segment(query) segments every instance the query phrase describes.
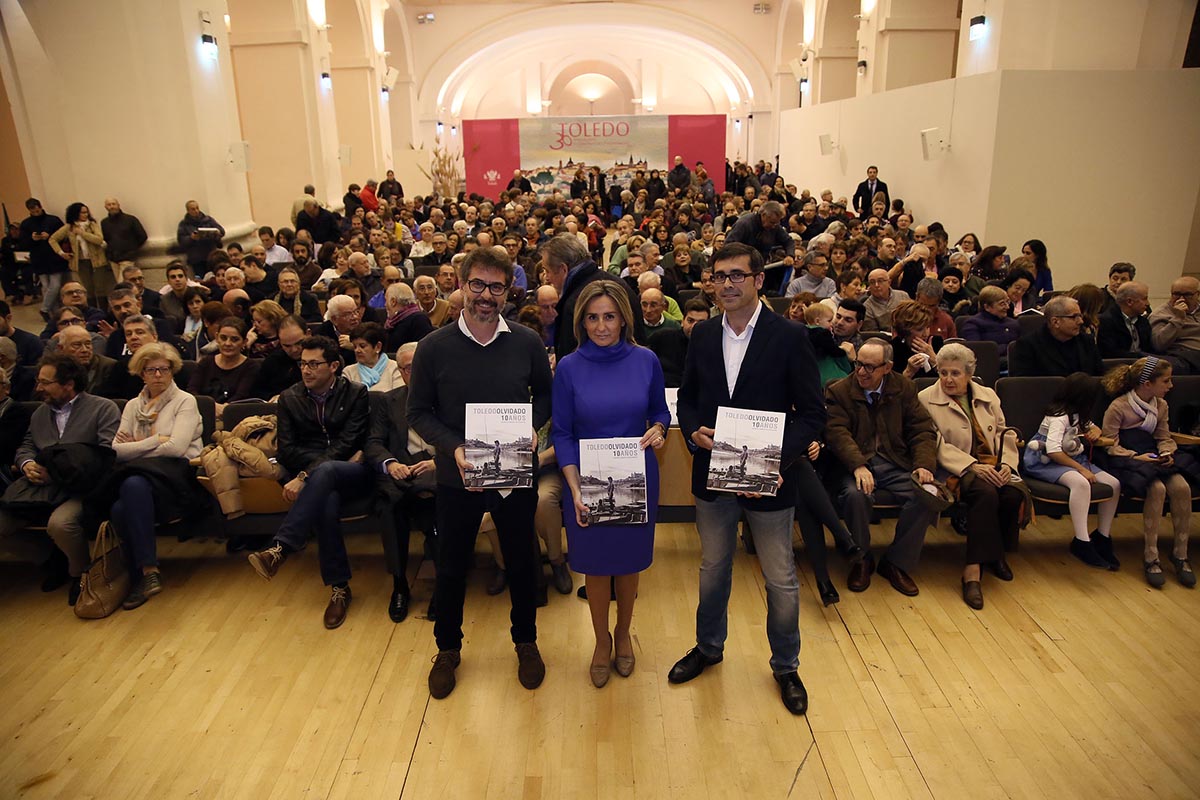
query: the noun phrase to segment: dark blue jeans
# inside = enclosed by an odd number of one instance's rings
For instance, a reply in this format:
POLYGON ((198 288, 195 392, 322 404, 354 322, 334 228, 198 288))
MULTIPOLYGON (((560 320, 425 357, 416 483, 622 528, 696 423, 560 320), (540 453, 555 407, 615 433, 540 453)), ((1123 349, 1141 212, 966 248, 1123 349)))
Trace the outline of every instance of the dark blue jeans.
POLYGON ((124 540, 129 550, 133 566, 138 569, 157 566, 155 535, 155 506, 152 485, 146 478, 139 475, 130 475, 121 483, 118 500, 111 507, 111 517, 118 533, 124 540))
POLYGON ((321 464, 310 473, 301 492, 291 507, 274 539, 289 553, 303 549, 310 530, 315 530, 316 534, 321 575, 325 585, 345 584, 350 580, 351 571, 340 524, 342 498, 361 496, 373 490, 375 485, 370 469, 364 464, 341 461, 328 461, 321 464))

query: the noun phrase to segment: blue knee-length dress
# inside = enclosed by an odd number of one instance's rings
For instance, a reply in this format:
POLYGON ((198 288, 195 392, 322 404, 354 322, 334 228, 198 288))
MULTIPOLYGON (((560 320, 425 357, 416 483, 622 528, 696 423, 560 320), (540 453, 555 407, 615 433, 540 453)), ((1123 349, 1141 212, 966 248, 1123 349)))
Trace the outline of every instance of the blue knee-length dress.
MULTIPOLYGON (((623 341, 605 348, 588 341, 558 363, 553 386, 551 436, 559 466, 579 466, 579 440, 622 437, 641 437, 655 421, 666 427, 670 423, 660 362, 651 350, 623 341)), ((582 528, 577 524, 570 492, 564 490, 563 515, 567 535, 570 567, 578 573, 594 575, 621 575, 642 571, 652 563, 659 482, 657 459, 652 448, 644 450, 646 470, 647 523, 639 525, 596 525, 582 528)))

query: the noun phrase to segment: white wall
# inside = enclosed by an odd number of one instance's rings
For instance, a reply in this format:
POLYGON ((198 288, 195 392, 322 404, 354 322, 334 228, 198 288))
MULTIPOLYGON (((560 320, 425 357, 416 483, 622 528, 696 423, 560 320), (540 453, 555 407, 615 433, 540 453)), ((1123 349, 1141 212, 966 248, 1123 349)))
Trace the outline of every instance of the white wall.
POLYGON ((982 227, 987 215, 987 190, 992 174, 992 158, 1001 75, 992 73, 964 79, 939 82, 782 112, 780 142, 782 175, 801 188, 809 188, 815 196, 825 187, 849 198, 870 164, 876 164, 893 197, 903 198, 922 220, 938 219, 952 232, 982 227), (937 161, 922 161, 920 130, 933 127, 949 132, 953 121, 953 151, 937 161), (838 145, 832 156, 820 155, 819 135, 831 134, 838 145))
POLYGON ((1134 263, 1156 297, 1163 296, 1170 281, 1182 273, 1196 212, 1200 162, 1200 72, 1194 71, 999 71, 784 112, 781 131, 783 175, 799 186, 850 196, 869 163, 876 163, 894 198, 902 197, 921 223, 940 219, 953 238, 972 230, 988 244, 1004 244, 1014 253, 1027 238, 1039 238, 1046 242, 1057 287, 1103 280, 1109 264, 1120 259, 1134 263), (951 150, 938 160, 922 161, 919 130, 935 126, 949 132, 951 150), (832 133, 839 146, 832 156, 821 156, 817 140, 821 133, 832 133))

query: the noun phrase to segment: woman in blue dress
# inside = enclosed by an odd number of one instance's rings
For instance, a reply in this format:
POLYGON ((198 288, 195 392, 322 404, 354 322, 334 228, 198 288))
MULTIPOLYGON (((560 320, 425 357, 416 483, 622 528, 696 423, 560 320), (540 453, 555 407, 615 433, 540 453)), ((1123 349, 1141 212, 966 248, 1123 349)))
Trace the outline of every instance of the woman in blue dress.
POLYGON ((657 460, 647 448, 662 448, 670 418, 666 403, 662 370, 656 355, 633 342, 634 316, 623 284, 603 279, 587 285, 578 298, 573 324, 580 347, 558 363, 553 388, 552 441, 571 499, 564 503, 564 522, 568 537, 569 563, 574 571, 584 574, 596 643, 589 674, 595 687, 606 685, 611 664, 622 677, 632 673, 635 662, 630 630, 640 571, 651 565, 659 486, 657 460), (646 517, 644 524, 588 524, 593 511, 585 502, 580 479, 580 440, 635 436, 644 452, 646 517), (609 632, 610 580, 615 586, 617 601, 617 626, 609 632))

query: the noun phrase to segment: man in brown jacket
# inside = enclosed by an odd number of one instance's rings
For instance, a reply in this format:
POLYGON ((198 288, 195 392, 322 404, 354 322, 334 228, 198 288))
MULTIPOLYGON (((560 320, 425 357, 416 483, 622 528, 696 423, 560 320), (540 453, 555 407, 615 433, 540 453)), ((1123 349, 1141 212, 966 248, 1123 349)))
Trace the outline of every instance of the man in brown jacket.
POLYGON ((868 555, 851 569, 847 588, 857 592, 867 589, 875 563, 870 551, 870 522, 877 488, 884 490, 902 506, 893 541, 877 568, 898 592, 914 597, 919 590, 908 573, 916 568, 927 528, 937 517, 918 499, 911 477, 921 484, 932 483, 936 457, 936 433, 929 414, 918 399, 915 383, 892 370, 892 345, 872 338, 861 346, 852 374, 826 388, 828 423, 825 433, 827 447, 846 470, 838 487, 838 500, 848 529, 868 555))

